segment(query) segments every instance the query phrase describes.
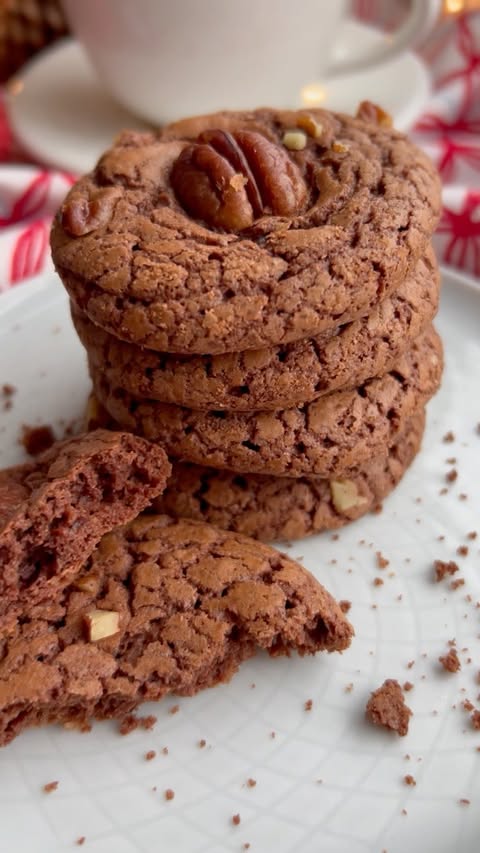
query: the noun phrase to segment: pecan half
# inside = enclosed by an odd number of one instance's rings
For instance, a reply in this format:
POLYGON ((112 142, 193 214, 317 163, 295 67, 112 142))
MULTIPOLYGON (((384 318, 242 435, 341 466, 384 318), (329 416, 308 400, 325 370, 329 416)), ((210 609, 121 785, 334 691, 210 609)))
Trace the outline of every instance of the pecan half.
POLYGON ((99 189, 89 197, 82 193, 71 192, 67 198, 61 209, 60 216, 62 226, 67 233, 75 237, 82 236, 106 224, 111 217, 114 205, 120 194, 120 189, 113 187, 99 189))
POLYGON ((178 199, 186 211, 210 225, 228 231, 240 231, 252 225, 255 219, 263 215, 293 216, 303 210, 307 200, 307 187, 298 167, 283 147, 272 142, 259 133, 251 131, 238 131, 231 133, 214 129, 201 133, 196 142, 187 146, 182 152, 174 164, 171 175, 172 185, 178 199))

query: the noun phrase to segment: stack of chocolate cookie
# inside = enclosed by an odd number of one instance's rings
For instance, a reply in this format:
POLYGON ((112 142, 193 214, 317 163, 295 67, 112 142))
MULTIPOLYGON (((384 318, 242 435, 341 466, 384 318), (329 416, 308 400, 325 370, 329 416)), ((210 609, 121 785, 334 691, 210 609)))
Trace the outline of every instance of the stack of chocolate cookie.
POLYGON ((430 242, 441 209, 437 173, 425 155, 389 126, 384 113, 367 103, 354 118, 323 111, 224 113, 180 121, 155 134, 124 133, 101 159, 93 173, 82 178, 70 192, 53 226, 52 248, 55 265, 70 296, 75 327, 87 351, 96 399, 113 423, 162 444, 174 462, 172 476, 158 508, 173 515, 198 518, 261 538, 293 538, 346 523, 376 506, 397 483, 419 449, 424 427, 424 406, 439 386, 442 369, 442 345, 432 325, 438 302, 439 277, 430 242))

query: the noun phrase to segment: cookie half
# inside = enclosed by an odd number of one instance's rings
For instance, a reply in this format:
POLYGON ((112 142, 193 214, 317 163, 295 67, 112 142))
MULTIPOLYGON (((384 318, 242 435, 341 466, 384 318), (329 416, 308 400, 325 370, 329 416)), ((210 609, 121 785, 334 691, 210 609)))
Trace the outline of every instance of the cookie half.
POLYGON ((174 462, 166 490, 152 505, 155 510, 176 517, 184 517, 206 521, 221 528, 238 532, 263 541, 293 540, 326 530, 337 529, 377 508, 399 482, 419 451, 425 427, 425 412, 423 411, 408 420, 402 433, 384 456, 371 460, 344 479, 310 479, 303 477, 297 479, 249 474, 240 475, 233 472, 174 462))
POLYGON ((142 702, 160 699, 168 694, 190 695, 231 678, 241 662, 262 648, 274 657, 296 651, 301 655, 344 650, 349 646, 354 630, 333 598, 305 568, 273 549, 245 537, 190 520, 175 521, 165 516, 144 516, 104 537, 71 586, 65 589, 56 606, 48 601, 31 610, 27 619, 4 645, 0 669, 0 745, 6 744, 27 727, 55 722, 85 728, 91 719, 124 718, 142 702))
POLYGON ((200 410, 223 409, 230 411, 274 410, 296 406, 342 388, 354 388, 370 378, 384 374, 432 321, 438 308, 439 286, 439 271, 433 252, 430 248, 425 257, 419 261, 413 274, 406 279, 395 292, 372 309, 371 313, 360 319, 314 338, 267 349, 208 356, 178 356, 146 350, 124 342, 104 331, 72 306, 72 317, 77 332, 96 371, 104 373, 110 386, 123 388, 135 396, 200 410))
POLYGON ((101 159, 93 172, 79 180, 69 193, 53 224, 51 240, 53 262, 74 304, 96 324, 125 341, 162 352, 211 354, 269 347, 312 337, 368 312, 401 284, 425 253, 441 211, 440 181, 429 158, 403 135, 387 127, 324 110, 280 111, 264 109, 251 112, 223 112, 179 122, 152 134, 124 133, 101 159))
POLYGON ((83 564, 101 537, 116 526, 132 519, 163 491, 171 467, 162 449, 128 433, 97 431, 55 444, 33 462, 0 471, 0 629, 10 625, 26 606, 46 599, 52 601, 83 564))
POLYGON ((327 477, 343 475, 372 458, 383 453, 393 444, 407 419, 420 409, 437 390, 441 379, 443 359, 441 341, 431 326, 411 347, 385 376, 370 380, 352 391, 338 391, 300 407, 272 412, 234 413, 222 411, 200 412, 152 401, 139 401, 123 389, 110 387, 103 376, 91 364, 91 372, 96 396, 111 416, 122 428, 130 430, 161 444, 169 455, 182 461, 233 471, 292 477, 327 477))

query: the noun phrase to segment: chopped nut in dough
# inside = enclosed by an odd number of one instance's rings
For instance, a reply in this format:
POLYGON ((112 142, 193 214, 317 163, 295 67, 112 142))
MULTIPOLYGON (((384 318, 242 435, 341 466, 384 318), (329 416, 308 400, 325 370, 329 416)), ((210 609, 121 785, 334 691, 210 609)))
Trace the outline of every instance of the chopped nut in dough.
POLYGON ((311 137, 317 139, 321 137, 324 130, 324 126, 309 114, 301 114, 298 119, 297 126, 306 132, 311 137))
POLYGON ((301 130, 294 129, 292 130, 288 130, 283 134, 282 142, 285 147, 290 150, 302 150, 306 147, 307 139, 306 134, 301 130))
POLYGON ((98 593, 100 582, 98 575, 91 573, 83 576, 76 580, 74 584, 75 588, 81 591, 94 595, 98 593))
POLYGON ((120 616, 118 612, 114 611, 101 610, 97 609, 92 609, 84 616, 87 627, 90 642, 95 642, 113 635, 119 631, 119 622, 120 616))
POLYGON ((354 508, 359 507, 366 503, 366 498, 360 495, 356 485, 353 481, 347 480, 332 480, 330 483, 330 488, 333 505, 338 512, 342 513, 354 508))

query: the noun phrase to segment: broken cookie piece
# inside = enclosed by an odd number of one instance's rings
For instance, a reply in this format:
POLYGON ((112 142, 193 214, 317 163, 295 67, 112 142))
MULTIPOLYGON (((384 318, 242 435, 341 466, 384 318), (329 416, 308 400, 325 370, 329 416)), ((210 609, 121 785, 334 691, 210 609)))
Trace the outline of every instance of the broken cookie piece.
POLYGON ((273 549, 238 534, 221 531, 209 525, 189 520, 175 521, 166 516, 144 516, 104 536, 84 567, 84 575, 98 577, 98 589, 76 582, 63 590, 53 612, 50 603, 37 606, 35 617, 17 626, 14 635, 5 640, 0 669, 0 745, 10 742, 23 728, 54 722, 82 727, 92 718, 125 718, 143 701, 158 700, 170 693, 187 696, 231 678, 241 662, 262 648, 274 657, 296 651, 301 655, 345 650, 350 644, 354 630, 334 599, 306 569, 273 549), (95 635, 90 632, 99 622, 106 630, 95 635))
POLYGON ((171 467, 163 450, 129 434, 98 431, 55 444, 33 462, 0 471, 0 630, 11 629, 19 614, 28 615, 31 609, 44 600, 52 601, 63 587, 78 571, 102 536, 116 526, 135 518, 164 488, 171 467))
POLYGON ((398 681, 391 679, 386 679, 382 686, 372 693, 366 707, 366 716, 374 725, 382 726, 396 732, 401 736, 405 736, 408 731, 409 722, 412 712, 405 702, 402 689, 398 681))

